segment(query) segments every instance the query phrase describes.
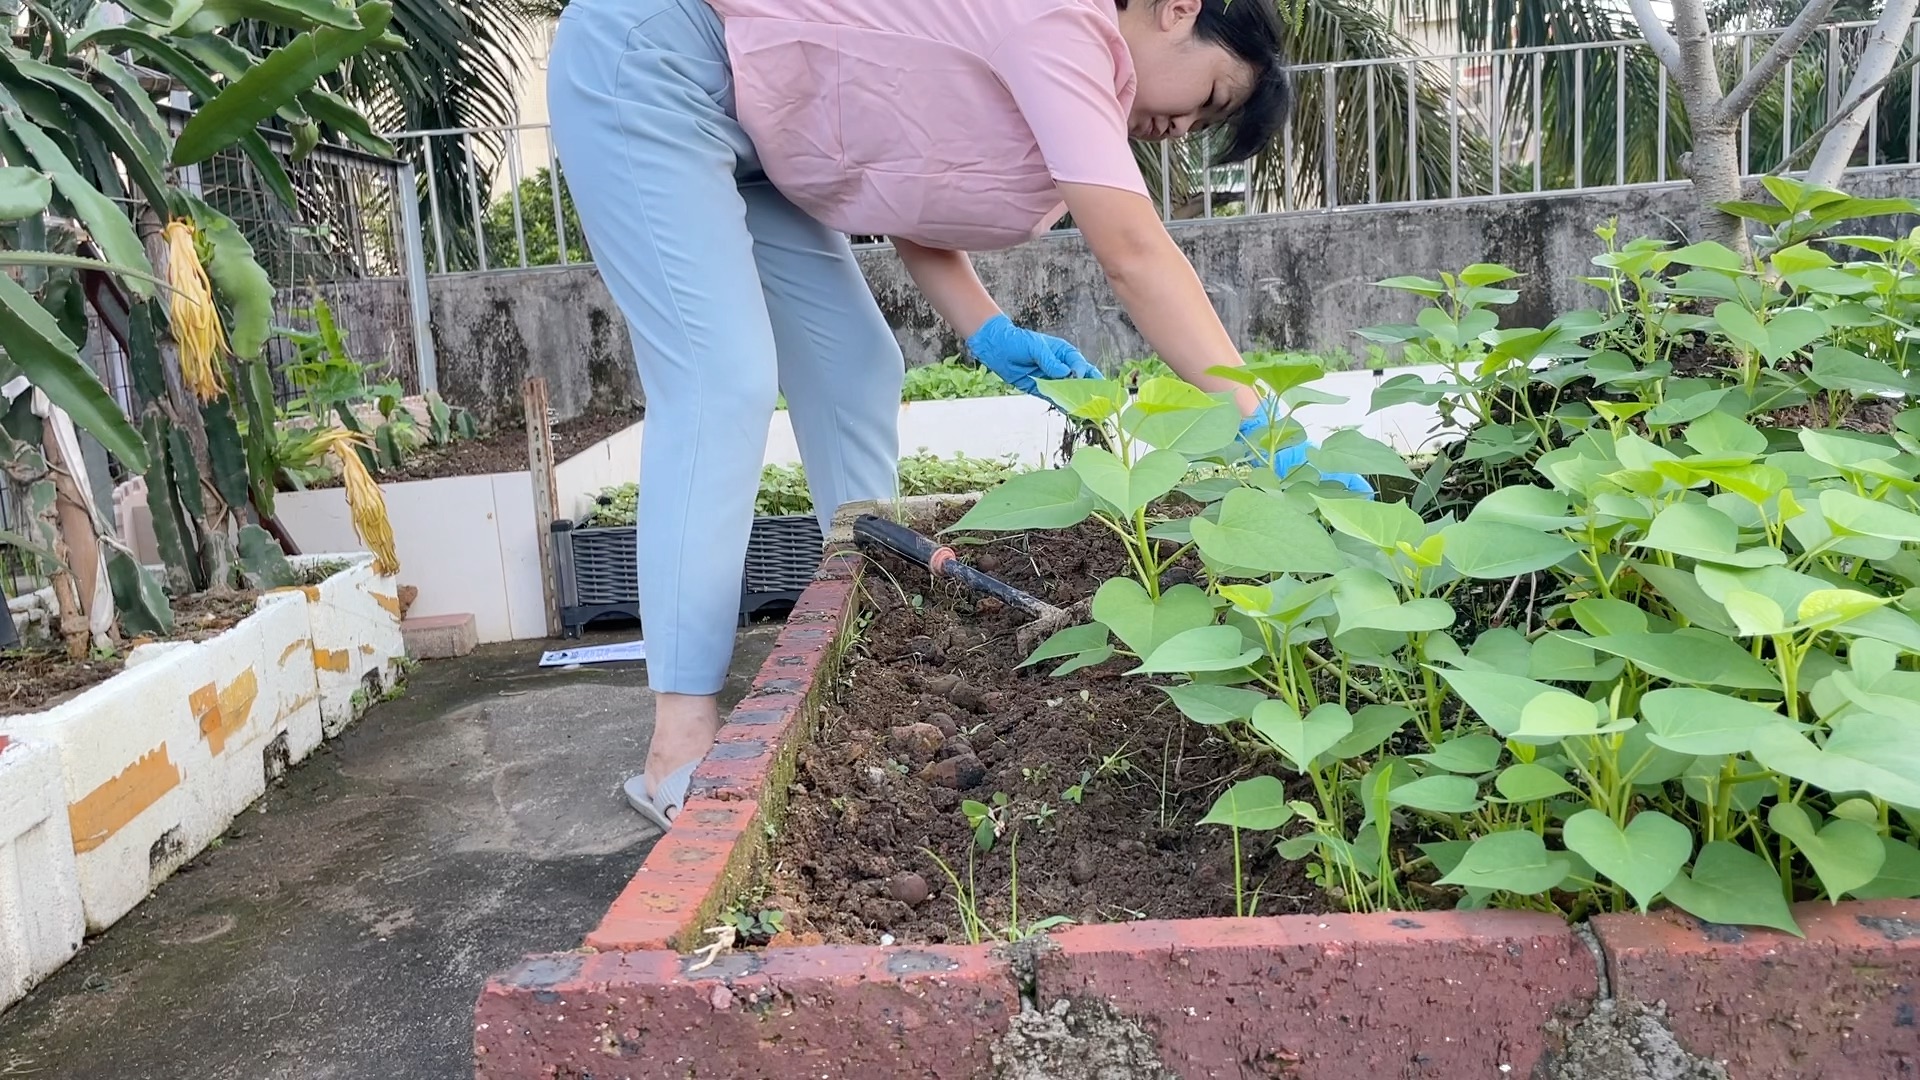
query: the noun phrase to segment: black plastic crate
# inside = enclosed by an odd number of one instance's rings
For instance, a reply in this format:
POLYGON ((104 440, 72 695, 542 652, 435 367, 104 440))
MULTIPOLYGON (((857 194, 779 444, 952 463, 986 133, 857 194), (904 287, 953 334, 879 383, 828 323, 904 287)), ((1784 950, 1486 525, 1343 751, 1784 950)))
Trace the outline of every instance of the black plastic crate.
MULTIPOLYGON (((561 520, 552 525, 552 558, 564 637, 577 638, 582 628, 597 619, 616 615, 639 621, 635 527, 629 526, 575 528, 571 521, 561 520)), ((743 574, 740 611, 742 619, 779 604, 791 604, 814 578, 823 555, 823 537, 817 521, 811 514, 754 518, 743 574)))

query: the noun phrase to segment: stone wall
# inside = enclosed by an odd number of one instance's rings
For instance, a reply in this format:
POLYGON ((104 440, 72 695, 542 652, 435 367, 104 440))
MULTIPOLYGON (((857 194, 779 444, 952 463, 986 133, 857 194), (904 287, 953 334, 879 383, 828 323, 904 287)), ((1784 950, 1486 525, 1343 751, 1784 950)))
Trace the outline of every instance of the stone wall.
MULTIPOLYGON (((1616 217, 1623 235, 1682 240, 1692 198, 1685 184, 1534 198, 1485 199, 1174 223, 1172 233, 1193 262, 1226 326, 1242 347, 1366 353, 1358 328, 1412 320, 1415 298, 1374 287, 1374 281, 1400 274, 1429 275, 1481 261, 1503 263, 1523 273, 1520 301, 1503 314, 1508 325, 1541 325, 1560 311, 1593 304, 1596 294, 1578 279, 1594 272, 1590 260, 1600 247, 1593 228, 1616 217)), ((431 280, 432 313, 442 393, 487 419, 517 418, 520 382, 529 372, 545 375, 560 419, 641 399, 625 324, 592 265, 438 276, 431 280)), ((1024 325, 1066 337, 1097 362, 1110 365, 1148 352, 1077 233, 1062 232, 1012 250, 975 256, 981 277, 1009 315, 1024 325)), ((917 293, 892 251, 884 246, 859 251, 862 268, 913 365, 957 353, 959 344, 917 293)), ((1882 170, 1855 177, 1849 186, 1863 196, 1901 195, 1920 188, 1920 170, 1882 170)), ((365 293, 339 301, 405 309, 365 293)))

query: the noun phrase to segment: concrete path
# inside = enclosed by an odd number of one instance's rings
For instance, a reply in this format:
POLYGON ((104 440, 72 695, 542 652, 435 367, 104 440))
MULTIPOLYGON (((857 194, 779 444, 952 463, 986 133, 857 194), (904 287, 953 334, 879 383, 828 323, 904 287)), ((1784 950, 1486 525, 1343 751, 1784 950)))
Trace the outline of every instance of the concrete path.
MULTIPOLYGON (((619 796, 619 784, 642 763, 652 720, 639 664, 558 671, 536 667, 543 642, 484 647, 465 659, 428 664, 414 673, 406 696, 380 706, 273 789, 219 841, 0 1019, 0 1079, 67 1080, 453 1080, 471 1076, 470 1011, 483 979, 529 952, 574 948, 645 856, 655 833, 619 796)), ((771 646, 776 627, 761 626, 744 632, 726 695, 736 700, 771 646)))

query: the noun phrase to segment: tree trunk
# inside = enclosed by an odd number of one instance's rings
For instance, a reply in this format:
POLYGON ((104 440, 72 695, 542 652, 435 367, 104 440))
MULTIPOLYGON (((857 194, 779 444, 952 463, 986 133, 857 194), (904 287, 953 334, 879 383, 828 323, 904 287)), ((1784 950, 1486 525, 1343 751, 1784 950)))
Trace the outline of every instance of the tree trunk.
POLYGON ((1804 179, 1809 184, 1824 187, 1837 187, 1853 156, 1863 132, 1884 88, 1879 85, 1892 69, 1910 33, 1917 0, 1889 0, 1873 30, 1841 108, 1842 118, 1823 139, 1818 152, 1804 179))
POLYGON ((1689 163, 1689 171, 1696 200, 1695 226, 1702 240, 1714 240, 1748 258, 1750 247, 1744 223, 1740 219, 1717 209, 1718 204, 1738 200, 1742 194, 1738 126, 1717 124, 1712 126, 1696 125, 1693 130, 1693 147, 1689 163))

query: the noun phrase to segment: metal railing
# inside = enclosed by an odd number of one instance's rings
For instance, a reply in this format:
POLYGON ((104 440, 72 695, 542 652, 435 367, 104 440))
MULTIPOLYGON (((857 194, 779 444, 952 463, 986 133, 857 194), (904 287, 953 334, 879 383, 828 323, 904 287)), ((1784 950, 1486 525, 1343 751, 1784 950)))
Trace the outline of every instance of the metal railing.
MULTIPOLYGON (((1478 197, 1519 197, 1677 181, 1691 139, 1677 87, 1646 41, 1638 38, 1439 55, 1399 56, 1296 66, 1296 109, 1269 149, 1245 164, 1209 167, 1205 135, 1135 148, 1165 220, 1387 205, 1478 197)), ((424 178, 422 247, 432 273, 520 268, 590 261, 546 124, 402 132, 390 137, 424 178)), ((1741 152, 1748 174, 1771 173, 1839 108, 1873 23, 1855 22, 1824 26, 1799 50, 1741 122, 1741 152)), ((1866 168, 1920 165, 1920 65, 1887 86, 1871 115, 1854 165, 1866 168)), ((1722 75, 1730 83, 1745 74, 1781 28, 1724 32, 1716 41, 1722 75)), ((1920 51, 1920 19, 1908 35, 1907 51, 1920 51)), ((1788 168, 1804 168, 1809 151, 1788 168)))

